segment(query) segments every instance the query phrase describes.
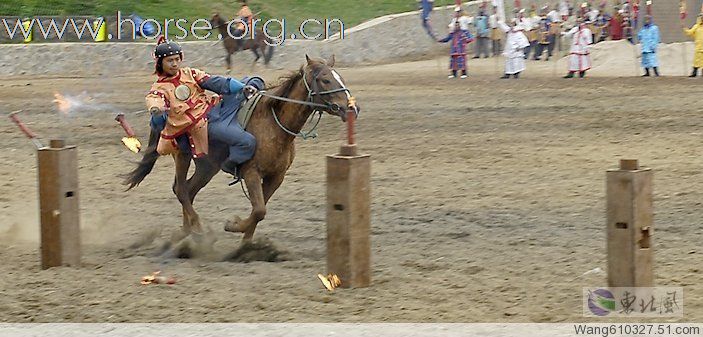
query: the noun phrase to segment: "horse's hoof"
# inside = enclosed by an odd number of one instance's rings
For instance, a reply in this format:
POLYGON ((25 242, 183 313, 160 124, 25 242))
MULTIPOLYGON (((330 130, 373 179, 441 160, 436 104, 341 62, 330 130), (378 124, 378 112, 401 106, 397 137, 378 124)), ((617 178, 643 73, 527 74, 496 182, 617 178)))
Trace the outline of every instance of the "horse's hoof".
POLYGON ((177 230, 172 233, 171 235, 170 242, 173 244, 175 244, 181 241, 186 238, 189 234, 185 232, 185 231, 181 229, 182 230, 177 230))
POLYGON ((242 220, 240 217, 236 216, 233 220, 228 221, 225 225, 224 230, 228 232, 242 233, 244 230, 242 227, 242 220))

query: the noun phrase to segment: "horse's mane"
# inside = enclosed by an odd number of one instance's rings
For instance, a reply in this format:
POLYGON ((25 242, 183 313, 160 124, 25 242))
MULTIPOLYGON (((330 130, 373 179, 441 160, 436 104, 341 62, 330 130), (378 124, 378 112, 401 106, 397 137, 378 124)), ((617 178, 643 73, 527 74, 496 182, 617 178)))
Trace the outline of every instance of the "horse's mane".
MULTIPOLYGON (((272 86, 266 88, 267 91, 271 91, 273 95, 283 97, 287 97, 293 89, 296 83, 303 78, 304 74, 304 68, 301 66, 299 70, 290 73, 279 78, 279 82, 272 86)), ((278 110, 284 102, 279 100, 269 99, 268 102, 269 107, 278 110)))

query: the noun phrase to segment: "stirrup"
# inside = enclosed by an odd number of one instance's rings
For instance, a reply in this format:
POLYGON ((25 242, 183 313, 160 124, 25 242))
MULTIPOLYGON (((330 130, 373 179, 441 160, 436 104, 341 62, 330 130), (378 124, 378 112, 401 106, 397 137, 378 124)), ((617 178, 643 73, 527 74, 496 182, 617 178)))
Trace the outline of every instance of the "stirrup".
POLYGON ((231 176, 235 179, 232 182, 228 183, 228 186, 233 186, 241 182, 242 180, 242 178, 241 177, 231 176))

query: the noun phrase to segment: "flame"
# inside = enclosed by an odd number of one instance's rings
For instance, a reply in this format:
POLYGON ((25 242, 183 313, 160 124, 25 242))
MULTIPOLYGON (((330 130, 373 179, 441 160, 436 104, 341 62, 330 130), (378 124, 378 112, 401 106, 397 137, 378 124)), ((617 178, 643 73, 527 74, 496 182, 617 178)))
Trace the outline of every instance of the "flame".
POLYGON ((54 95, 54 99, 52 102, 56 103, 58 111, 68 116, 72 113, 83 110, 96 110, 101 108, 101 105, 95 103, 92 97, 85 92, 82 93, 76 96, 65 95, 55 92, 54 95))
POLYGON ((54 92, 54 98, 55 98, 52 102, 56 103, 58 110, 65 115, 69 115, 68 114, 73 104, 70 100, 66 99, 66 97, 59 93, 54 92))
POLYGON ((176 283, 175 279, 171 277, 166 277, 160 276, 158 275, 162 272, 161 271, 157 271, 149 275, 145 276, 141 278, 141 282, 139 282, 143 285, 156 284, 166 284, 171 285, 176 283))
POLYGON ((325 288, 329 291, 334 291, 335 289, 341 285, 341 281, 337 275, 333 274, 328 274, 327 276, 321 275, 323 274, 319 274, 317 275, 320 280, 325 288))
POLYGON ((135 153, 137 153, 141 150, 141 145, 140 141, 136 138, 132 137, 123 137, 122 140, 123 144, 131 151, 135 153))

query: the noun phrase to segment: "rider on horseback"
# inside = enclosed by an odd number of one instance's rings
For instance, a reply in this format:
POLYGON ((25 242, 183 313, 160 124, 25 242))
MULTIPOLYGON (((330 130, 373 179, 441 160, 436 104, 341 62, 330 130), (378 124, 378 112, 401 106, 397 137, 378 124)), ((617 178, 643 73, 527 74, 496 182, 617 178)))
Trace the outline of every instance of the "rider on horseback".
POLYGON ((154 52, 155 66, 158 79, 152 86, 146 98, 147 109, 151 114, 151 126, 161 134, 156 150, 160 155, 173 154, 178 152, 189 153, 196 159, 208 154, 208 134, 212 139, 229 145, 229 158, 223 162, 221 169, 239 179, 238 167, 253 157, 256 145, 255 138, 241 127, 236 118, 237 110, 241 102, 263 88, 265 83, 259 78, 245 79, 243 83, 236 79, 210 75, 200 70, 181 66, 183 52, 179 44, 160 37, 154 52), (208 94, 205 90, 219 94, 217 95, 208 94))
POLYGON ((241 8, 237 13, 236 18, 241 21, 238 22, 236 30, 234 32, 234 37, 239 37, 246 32, 250 35, 254 35, 252 34, 253 26, 252 28, 253 17, 253 13, 249 7, 246 0, 240 0, 241 8))

